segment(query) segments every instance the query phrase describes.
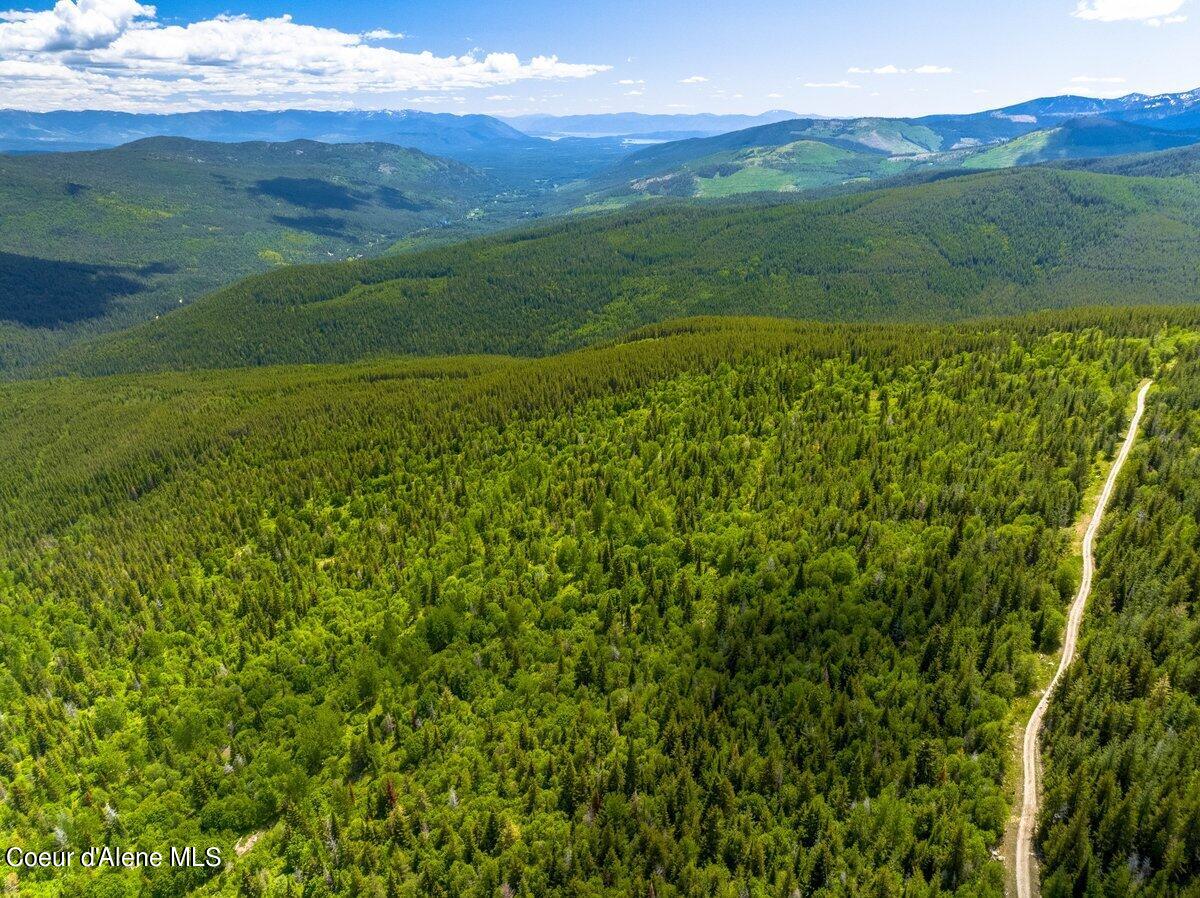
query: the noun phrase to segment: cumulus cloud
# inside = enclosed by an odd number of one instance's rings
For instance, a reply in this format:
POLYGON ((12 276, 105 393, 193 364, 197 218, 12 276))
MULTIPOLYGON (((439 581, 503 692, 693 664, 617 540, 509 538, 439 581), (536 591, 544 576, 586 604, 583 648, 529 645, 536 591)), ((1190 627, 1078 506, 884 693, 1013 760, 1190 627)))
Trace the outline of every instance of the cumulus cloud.
POLYGON ((434 101, 464 89, 498 87, 523 81, 585 78, 610 69, 605 65, 566 63, 551 55, 522 60, 512 53, 472 53, 460 56, 436 56, 429 52, 402 52, 366 42, 400 37, 399 33, 380 29, 360 35, 297 23, 289 16, 260 19, 242 15, 223 15, 187 24, 162 24, 153 6, 129 0, 59 0, 50 10, 0 12, 0 93, 6 106, 32 109, 83 108, 151 109, 159 111, 205 108, 252 108, 291 106, 310 108, 388 107, 405 91, 430 92, 434 98, 404 98, 407 102, 434 101))
POLYGON ((945 66, 931 65, 923 65, 913 69, 914 74, 927 75, 953 74, 953 69, 945 66))
POLYGON ((860 85, 845 80, 834 82, 806 82, 803 87, 811 89, 860 89, 860 85))
POLYGON ((1072 83, 1077 84, 1121 84, 1125 83, 1126 79, 1122 77, 1102 77, 1082 75, 1071 78, 1072 83))
POLYGON ((374 29, 363 34, 362 37, 367 40, 402 40, 405 36, 403 33, 391 31, 386 29, 374 29))
POLYGON ((138 19, 154 17, 155 7, 128 0, 59 0, 52 9, 44 11, 16 10, 0 13, 0 52, 9 53, 32 52, 58 52, 70 50, 94 50, 107 46, 133 26, 138 19))
POLYGON ((680 80, 680 83, 685 84, 698 84, 707 82, 709 80, 707 77, 700 75, 694 75, 680 80))
POLYGON ((1173 24, 1187 20, 1185 16, 1177 15, 1187 0, 1079 0, 1074 16, 1082 19, 1103 22, 1138 21, 1154 26, 1173 24))

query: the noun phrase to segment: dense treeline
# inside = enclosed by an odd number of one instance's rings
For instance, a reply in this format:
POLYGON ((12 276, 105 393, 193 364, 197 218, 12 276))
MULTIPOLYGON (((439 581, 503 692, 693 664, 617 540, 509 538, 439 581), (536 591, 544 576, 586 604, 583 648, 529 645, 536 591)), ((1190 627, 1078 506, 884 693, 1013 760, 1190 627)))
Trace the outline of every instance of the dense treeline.
POLYGON ((1113 158, 1088 159, 1062 163, 1063 167, 1100 173, 1142 177, 1183 177, 1195 175, 1200 171, 1200 146, 1191 146, 1178 149, 1152 153, 1143 153, 1113 158))
POLYGON ((834 321, 943 321, 1085 304, 1133 304, 1200 301, 1200 275, 1193 250, 1200 231, 1200 184, 1191 179, 1133 179, 1076 172, 1029 169, 965 177, 802 203, 703 205, 676 203, 552 225, 420 253, 364 262, 290 268, 248 280, 145 326, 72 349, 48 370, 94 373, 276 363, 342 361, 388 353, 490 352, 537 355, 593 343, 647 323, 690 314, 765 314, 834 321))
POLYGON ((1077 317, 1061 332, 1037 320, 981 329, 877 328, 699 320, 652 328, 621 344, 540 361, 472 359, 0 385, 0 578, 1 830, 22 846, 220 844, 230 870, 13 876, 22 894, 463 895, 1001 895, 1001 869, 991 853, 1004 827, 1010 702, 1036 685, 1035 651, 1056 647, 1073 575, 1063 561, 1067 531, 1099 459, 1114 448, 1133 386, 1172 350, 1143 312, 1111 317, 1109 334, 1077 317), (234 842, 262 833, 242 857, 234 842))
POLYGON ((1200 355, 1193 346, 1164 374, 1153 392, 1143 439, 1124 472, 1098 550, 1098 572, 1085 626, 1081 655, 1064 680, 1048 717, 1044 740, 1046 797, 1038 843, 1044 859, 1043 894, 1050 898, 1075 895, 1195 895, 1200 884, 1200 624, 1197 597, 1200 586, 1200 455, 1200 355))

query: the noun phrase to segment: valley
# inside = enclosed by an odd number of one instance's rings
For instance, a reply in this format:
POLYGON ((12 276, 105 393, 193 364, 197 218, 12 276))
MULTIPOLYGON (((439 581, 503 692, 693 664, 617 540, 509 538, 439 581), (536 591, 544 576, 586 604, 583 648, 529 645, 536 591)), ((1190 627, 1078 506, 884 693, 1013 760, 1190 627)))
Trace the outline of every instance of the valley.
POLYGON ((700 205, 679 202, 540 225, 510 234, 376 260, 284 269, 236 284, 156 322, 74 346, 47 364, 46 372, 100 374, 164 369, 349 361, 381 354, 487 353, 541 355, 614 339, 636 326, 696 314, 767 315, 834 321, 947 321, 1076 306, 1200 301, 1192 248, 1200 227, 1200 184, 1193 179, 1113 176, 1040 168, 1021 168, 807 202, 765 202, 700 205))
MULTIPOLYGON (((25 153, 0 157, 0 377, 69 370, 118 371, 129 367, 90 361, 108 345, 103 335, 129 329, 134 341, 158 330, 160 317, 251 274, 294 264, 417 253, 432 258, 438 248, 552 219, 567 237, 629 227, 611 214, 631 205, 647 205, 646 223, 688 229, 694 210, 673 208, 683 199, 709 201, 711 222, 738 218, 721 203, 799 204, 798 210, 769 214, 813 222, 833 213, 831 197, 922 185, 975 171, 1078 163, 1097 173, 1101 161, 1186 154, 1200 133, 1192 129, 1193 94, 1135 98, 1103 106, 1067 96, 974 115, 895 119, 795 119, 780 111, 759 117, 617 116, 515 119, 530 135, 492 117, 415 113, 202 113, 156 116, 103 113, 0 113, 0 145, 25 153), (87 152, 44 152, 53 149, 127 142, 118 147, 87 152), (88 343, 77 363, 73 346, 88 343)), ((844 276, 822 277, 819 302, 810 285, 784 279, 736 298, 710 273, 688 272, 689 298, 659 305, 652 280, 587 300, 585 318, 565 309, 524 336, 524 346, 508 339, 435 338, 421 327, 380 340, 366 330, 359 349, 285 350, 261 355, 270 361, 344 360, 370 352, 555 352, 671 315, 728 311, 856 320, 925 318, 918 309, 896 309, 887 287, 860 270, 868 295, 843 299, 844 276)), ((1001 292, 984 300, 997 313, 1072 304, 1079 287, 977 282, 965 289, 1001 292)), ((268 321, 250 323, 239 311, 240 343, 268 321)), ((245 348, 231 349, 233 364, 255 363, 245 348)), ((898 245, 911 265, 927 250, 898 245)), ((933 306, 959 301, 935 286, 933 306)), ((1183 173, 1130 171, 1125 176, 1166 177, 1183 173)), ((345 303, 340 303, 329 324, 340 331, 345 303)), ((194 326, 171 315, 167 331, 194 326)), ((934 198, 949 187, 921 188, 934 198)), ((685 284, 672 273, 668 292, 685 284)), ((364 318, 394 315, 380 307, 364 318)), ((423 313, 405 303, 404 317, 423 313)), ((196 358, 187 365, 227 363, 196 358)))
POLYGON ((170 138, 152 138, 99 152, 0 156, 0 348, 0 370, 13 371, 50 347, 89 333, 123 327, 161 315, 241 276, 285 265, 384 253, 403 237, 431 231, 470 217, 498 216, 510 223, 521 215, 507 210, 492 179, 461 164, 385 144, 335 146, 316 142, 221 144, 170 138))

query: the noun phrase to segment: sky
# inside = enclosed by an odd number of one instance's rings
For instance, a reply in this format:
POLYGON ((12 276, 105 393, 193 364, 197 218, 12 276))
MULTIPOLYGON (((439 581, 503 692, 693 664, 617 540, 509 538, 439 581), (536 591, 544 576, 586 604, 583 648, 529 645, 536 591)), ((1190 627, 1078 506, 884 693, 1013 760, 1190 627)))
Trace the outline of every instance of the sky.
POLYGON ((804 0, 689 0, 506 0, 376 0, 366 3, 331 0, 167 0, 154 4, 130 0, 29 0, 26 7, 0 0, 0 107, 31 109, 112 109, 163 112, 221 108, 418 109, 503 115, 619 112, 688 113, 753 113, 782 108, 801 114, 906 116, 994 108, 1040 96, 1070 93, 1099 96, 1180 91, 1200 87, 1200 0, 843 0, 837 4, 804 0))

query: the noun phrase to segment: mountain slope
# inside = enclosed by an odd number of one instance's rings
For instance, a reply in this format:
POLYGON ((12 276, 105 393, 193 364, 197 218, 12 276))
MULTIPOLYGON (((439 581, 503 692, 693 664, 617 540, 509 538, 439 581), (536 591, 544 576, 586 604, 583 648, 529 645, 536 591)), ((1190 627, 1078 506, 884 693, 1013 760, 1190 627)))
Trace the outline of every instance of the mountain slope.
POLYGON ((721 196, 741 193, 813 191, 864 181, 886 180, 906 172, 919 173, 968 167, 991 168, 1053 160, 1153 151, 1181 146, 1200 140, 1199 91, 1150 97, 1138 94, 1112 101, 1069 96, 1045 98, 974 114, 935 115, 912 119, 792 119, 704 138, 682 140, 647 148, 627 156, 568 195, 574 204, 583 209, 624 204, 651 196, 721 196))
POLYGON ((96 372, 350 359, 378 353, 492 352, 538 354, 612 337, 638 325, 686 314, 767 314, 838 320, 941 320, 1081 304, 1200 301, 1200 275, 1193 246, 1200 235, 1200 184, 1190 180, 1134 179, 1041 169, 1015 169, 807 203, 750 204, 708 207, 672 203, 613 216, 599 216, 422 253, 367 262, 287 269, 250 279, 151 324, 81 346, 59 359, 50 370, 96 372))
POLYGON ((1137 93, 1109 99, 1074 96, 1061 96, 1038 99, 996 110, 996 114, 1012 117, 1031 117, 1044 124, 1059 120, 1079 117, 1096 116, 1146 125, 1166 130, 1193 130, 1200 124, 1200 89, 1181 92, 1152 95, 1137 93))
POLYGON ((785 121, 706 138, 684 140, 648 147, 627 157, 593 178, 582 189, 589 202, 615 197, 723 195, 757 191, 793 191, 826 186, 860 178, 873 179, 899 173, 918 163, 916 158, 940 150, 943 139, 929 128, 903 120, 881 119, 828 120, 802 119, 785 121))
POLYGON ((1040 127, 1034 116, 983 114, 919 119, 794 120, 717 136, 650 147, 629 155, 588 182, 580 191, 584 205, 657 196, 717 196, 760 191, 777 192, 812 191, 865 181, 885 180, 906 173, 918 174, 959 169, 998 168, 1060 160, 1151 152, 1200 142, 1200 132, 1167 130, 1091 115, 1053 120, 1053 128, 1040 127))
POLYGON ((249 273, 285 264, 384 252, 400 237, 466 217, 474 208, 507 215, 490 202, 499 189, 490 179, 459 163, 384 144, 332 145, 312 142, 221 144, 157 137, 105 151, 0 157, 0 367, 10 369, 38 345, 143 321, 249 273))
POLYGON ((1186 177, 1200 174, 1200 143, 1178 149, 1166 151, 1108 158, 1078 160, 1061 163, 1063 167, 1100 173, 1144 177, 1186 177))
POLYGON ((554 359, 386 361, 362 365, 0 385, 0 703, 6 732, 0 830, 6 842, 32 851, 103 844, 119 831, 121 847, 218 846, 225 863, 215 868, 25 869, 7 874, 19 894, 284 895, 360 896, 418 894, 581 896, 845 895, 1000 896, 1003 876, 994 854, 1009 810, 1003 787, 1012 702, 1037 687, 1037 652, 1054 648, 1072 578, 1062 559, 1092 465, 1119 431, 1129 390, 1172 341, 1149 316, 1124 331, 1116 316, 956 328, 826 326, 757 321, 682 321, 617 345, 554 359))
POLYGON ((1099 117, 1084 117, 1067 121, 1056 128, 1032 132, 971 156, 961 163, 965 168, 998 168, 1068 159, 1098 158, 1156 152, 1200 143, 1200 135, 1185 132, 1161 130, 1099 117))

